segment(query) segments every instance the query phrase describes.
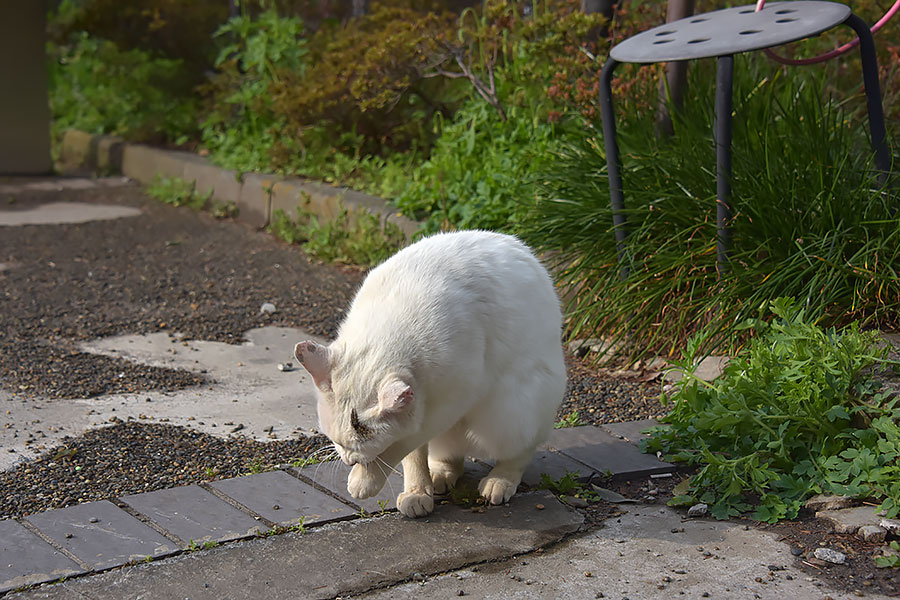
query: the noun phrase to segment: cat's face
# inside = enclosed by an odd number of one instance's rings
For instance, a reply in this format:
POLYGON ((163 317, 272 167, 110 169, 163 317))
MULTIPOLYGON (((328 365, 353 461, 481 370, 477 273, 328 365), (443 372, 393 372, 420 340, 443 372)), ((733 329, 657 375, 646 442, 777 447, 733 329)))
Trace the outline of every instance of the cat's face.
POLYGON ((360 463, 367 464, 373 461, 395 441, 409 434, 414 425, 416 412, 413 391, 407 379, 393 373, 377 380, 355 377, 342 377, 332 368, 335 358, 331 349, 312 342, 302 342, 295 347, 295 356, 311 375, 318 391, 317 409, 321 431, 333 442, 343 462, 349 465, 360 463))

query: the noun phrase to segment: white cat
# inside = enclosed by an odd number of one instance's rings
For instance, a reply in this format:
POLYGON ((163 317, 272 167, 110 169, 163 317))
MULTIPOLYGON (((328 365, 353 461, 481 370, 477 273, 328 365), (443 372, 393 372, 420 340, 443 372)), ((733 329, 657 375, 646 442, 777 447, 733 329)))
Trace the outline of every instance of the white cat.
POLYGON ((390 470, 402 460, 405 490, 396 498, 399 511, 409 517, 423 516, 433 511, 433 495, 447 492, 462 474, 466 455, 497 461, 494 467, 479 485, 480 494, 494 505, 507 502, 514 493, 537 446, 546 439, 565 391, 566 377, 561 340, 561 316, 558 298, 547 271, 524 244, 510 236, 478 230, 434 235, 407 247, 367 274, 335 339, 328 347, 307 340, 296 345, 295 354, 319 389, 318 412, 321 429, 333 442, 342 460, 352 466, 347 489, 354 498, 367 498, 379 493, 390 470))

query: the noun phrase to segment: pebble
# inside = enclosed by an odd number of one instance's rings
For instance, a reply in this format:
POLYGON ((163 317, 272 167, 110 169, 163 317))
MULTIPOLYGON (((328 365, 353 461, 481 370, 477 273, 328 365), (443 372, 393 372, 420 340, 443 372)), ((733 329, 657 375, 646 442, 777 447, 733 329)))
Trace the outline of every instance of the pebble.
POLYGON ((846 555, 838 551, 825 547, 820 547, 815 549, 813 554, 817 559, 825 561, 829 563, 840 565, 846 563, 846 555))
POLYGON ((261 305, 260 310, 260 314, 272 314, 276 312, 276 306, 270 302, 266 302, 261 305))
POLYGON ((701 517, 706 515, 708 511, 708 505, 704 503, 699 503, 690 507, 687 514, 688 517, 693 518, 701 517))

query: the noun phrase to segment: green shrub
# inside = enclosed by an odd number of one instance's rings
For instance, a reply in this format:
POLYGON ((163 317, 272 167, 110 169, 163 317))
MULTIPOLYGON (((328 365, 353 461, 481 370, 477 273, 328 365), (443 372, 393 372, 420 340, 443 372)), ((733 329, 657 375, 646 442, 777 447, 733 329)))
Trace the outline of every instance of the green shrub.
POLYGON ((374 4, 370 14, 341 26, 321 28, 310 40, 310 68, 304 72, 286 72, 271 88, 277 112, 286 118, 287 128, 305 153, 316 145, 316 138, 309 139, 308 131, 323 128, 336 140, 349 133, 355 136, 356 147, 337 146, 338 151, 351 155, 381 155, 387 152, 429 146, 430 137, 427 125, 435 112, 449 113, 453 100, 452 86, 439 78, 426 79, 427 70, 434 60, 438 41, 451 35, 453 19, 449 14, 421 13, 411 9, 374 4))
POLYGON ((604 146, 599 132, 569 145, 543 179, 541 199, 519 232, 536 246, 552 253, 562 285, 577 290, 568 309, 570 334, 581 337, 610 336, 630 340, 624 351, 633 357, 645 353, 673 354, 692 333, 711 327, 704 352, 724 343, 727 352, 743 339, 733 328, 778 296, 792 295, 806 308, 811 318, 839 324, 858 319, 869 325, 896 326, 900 299, 900 202, 895 191, 879 188, 871 170, 871 151, 862 126, 846 119, 837 101, 822 100, 822 71, 791 72, 791 79, 758 57, 740 56, 736 65, 733 161, 733 246, 727 271, 720 276, 716 273, 715 222, 715 159, 712 135, 714 72, 711 65, 695 67, 684 111, 676 117, 676 136, 662 140, 653 135, 653 112, 621 118, 619 139, 629 234, 623 264, 618 261, 613 235, 604 146))
POLYGON ((197 103, 192 97, 178 94, 172 90, 183 89, 183 74, 181 61, 154 57, 148 52, 139 49, 121 51, 112 42, 96 39, 83 32, 74 36, 70 42, 61 44, 48 44, 49 76, 49 94, 54 138, 67 128, 76 128, 92 133, 115 134, 137 141, 172 142, 183 141, 196 132, 197 103))
POLYGON ((682 361, 675 363, 686 372, 672 395, 662 399, 672 409, 661 421, 669 425, 654 429, 650 438, 641 443, 646 452, 662 452, 669 459, 702 467, 689 484, 670 504, 708 503, 715 517, 724 519, 754 509, 753 518, 769 522, 795 517, 805 498, 818 492, 876 499, 888 518, 900 514, 900 395, 880 392, 872 376, 872 368, 887 366, 887 349, 877 347, 878 334, 861 331, 856 322, 843 330, 818 328, 791 300, 779 299, 770 304, 776 318, 769 324, 759 319, 751 324, 759 334, 727 364, 722 376, 710 384, 692 375, 700 358, 701 339, 692 339, 682 361))
POLYGON ((207 205, 212 195, 213 189, 206 194, 197 193, 194 182, 177 177, 165 177, 157 175, 153 183, 147 187, 146 191, 148 195, 162 202, 176 206, 186 206, 195 210, 203 210, 207 205))

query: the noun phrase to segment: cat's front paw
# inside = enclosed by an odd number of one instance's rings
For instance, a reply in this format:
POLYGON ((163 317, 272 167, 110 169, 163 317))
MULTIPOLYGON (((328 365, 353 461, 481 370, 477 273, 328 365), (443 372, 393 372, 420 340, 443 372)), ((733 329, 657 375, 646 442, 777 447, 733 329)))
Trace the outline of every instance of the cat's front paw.
POLYGON ((349 474, 347 487, 348 491, 353 498, 362 499, 373 497, 382 489, 386 480, 386 476, 377 468, 370 468, 368 465, 358 464, 354 465, 349 474))
POLYGON ((479 491, 482 497, 494 505, 499 505, 508 502, 517 489, 517 485, 510 481, 501 477, 487 476, 480 481, 479 486, 479 491))
POLYGON ((397 506, 399 511, 405 516, 411 518, 423 517, 433 512, 434 506, 433 496, 431 494, 418 492, 404 492, 398 495, 397 500, 397 506))
POLYGON ((436 469, 432 468, 431 473, 433 489, 436 494, 441 495, 447 494, 455 485, 460 476, 460 473, 450 468, 442 468, 436 469))

